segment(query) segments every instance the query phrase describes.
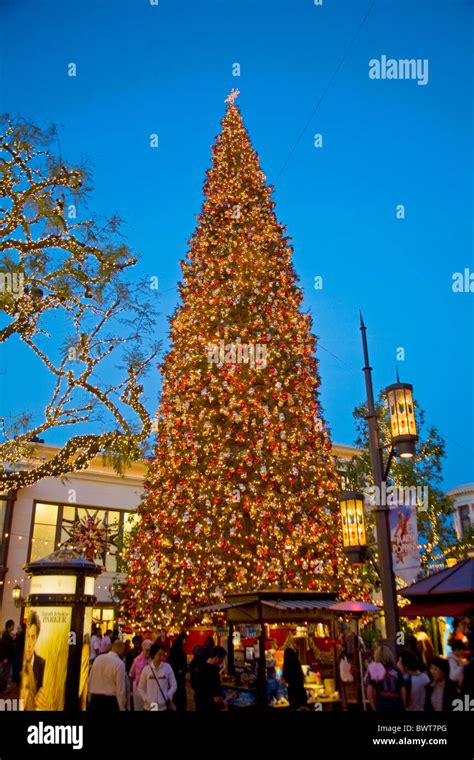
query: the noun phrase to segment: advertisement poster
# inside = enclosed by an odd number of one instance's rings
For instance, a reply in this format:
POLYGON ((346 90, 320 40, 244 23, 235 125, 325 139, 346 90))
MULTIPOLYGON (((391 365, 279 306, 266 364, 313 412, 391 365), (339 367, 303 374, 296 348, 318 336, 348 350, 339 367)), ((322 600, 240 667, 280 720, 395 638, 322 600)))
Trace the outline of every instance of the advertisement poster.
POLYGON ((401 504, 390 509, 390 528, 392 548, 393 566, 394 574, 399 577, 407 584, 411 583, 416 577, 420 570, 420 560, 418 546, 418 533, 416 513, 416 505, 405 505, 401 504))
POLYGON ((69 649, 69 637, 72 611, 70 607, 31 607, 26 610, 27 623, 23 664, 21 674, 20 697, 25 711, 43 710, 54 711, 64 709, 65 688, 69 649))
POLYGON ((87 710, 87 694, 89 670, 90 644, 92 621, 92 607, 87 607, 85 610, 83 637, 83 642, 81 656, 81 666, 79 688, 79 704, 81 710, 87 710))

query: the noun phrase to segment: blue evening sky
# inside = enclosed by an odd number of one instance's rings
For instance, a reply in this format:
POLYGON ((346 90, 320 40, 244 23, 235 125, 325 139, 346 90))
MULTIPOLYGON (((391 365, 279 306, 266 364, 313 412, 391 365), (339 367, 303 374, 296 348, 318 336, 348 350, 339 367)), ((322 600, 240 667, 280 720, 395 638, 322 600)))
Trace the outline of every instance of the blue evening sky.
MULTIPOLYGON (((321 7, 309 0, 160 0, 156 7, 147 0, 0 0, 0 110, 60 126, 62 154, 74 162, 87 161, 95 176, 94 209, 122 216, 129 244, 142 255, 140 272, 160 278, 160 335, 166 342, 168 317, 176 305, 179 268, 201 204, 204 174, 210 163, 210 148, 225 110, 224 99, 232 87, 240 88, 239 106, 269 182, 275 184, 276 213, 295 243, 294 263, 318 334, 322 401, 334 441, 348 444, 354 440, 353 409, 364 397, 358 309, 362 309, 366 321, 376 389, 393 382, 397 365, 401 379, 413 383, 416 399, 447 441, 446 488, 474 480, 473 293, 453 293, 452 274, 474 266, 472 255, 473 132, 472 127, 472 2, 468 0, 323 0, 321 7), (382 57, 429 59, 429 79, 425 87, 412 80, 373 80, 368 77, 369 59, 382 57), (150 149, 149 134, 159 133, 159 149, 150 149), (405 219, 396 219, 397 204, 405 205, 405 219), (69 62, 77 65, 76 78, 66 75, 69 62), (323 134, 323 148, 314 147, 314 134, 323 134), (405 348, 405 361, 396 361, 397 348, 405 348), (323 290, 313 287, 316 276, 323 277, 323 290), (231 75, 234 63, 240 64, 240 77, 231 75)), ((12 414, 26 408, 40 411, 49 396, 46 377, 32 359, 12 345, 4 347, 0 391, 3 409, 12 414)), ((146 385, 147 403, 153 413, 158 403, 159 375, 154 370, 146 385)), ((49 434, 47 442, 61 442, 61 434, 49 434)))

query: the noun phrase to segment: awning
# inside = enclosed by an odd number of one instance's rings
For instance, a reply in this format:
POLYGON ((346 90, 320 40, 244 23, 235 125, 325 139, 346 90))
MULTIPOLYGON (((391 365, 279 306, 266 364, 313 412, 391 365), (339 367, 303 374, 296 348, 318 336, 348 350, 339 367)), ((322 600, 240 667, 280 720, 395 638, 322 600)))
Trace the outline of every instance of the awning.
MULTIPOLYGON (((334 603, 333 601, 321 600, 295 600, 291 601, 279 600, 266 600, 262 602, 262 606, 284 611, 308 611, 322 609, 329 609, 334 603)), ((212 605, 200 608, 200 612, 219 612, 234 608, 245 606, 245 602, 240 601, 231 603, 229 602, 212 605)), ((250 600, 247 604, 253 604, 250 600)))
POLYGON ((468 614, 473 607, 473 602, 459 601, 455 600, 437 601, 435 599, 426 601, 415 601, 406 606, 399 608, 399 615, 403 617, 413 618, 414 617, 435 617, 448 616, 452 617, 464 614, 468 614))
POLYGON ((198 610, 201 612, 218 612, 223 611, 232 607, 241 606, 240 604, 234 603, 235 604, 227 603, 222 603, 213 605, 203 607, 198 610))
POLYGON ((274 609, 285 611, 308 611, 322 609, 329 609, 334 603, 333 601, 321 600, 295 600, 291 601, 279 600, 265 600, 262 604, 263 607, 270 607, 274 609))
POLYGON ((474 557, 469 557, 458 562, 454 566, 435 572, 403 589, 397 593, 409 600, 410 604, 399 609, 399 615, 406 617, 414 617, 423 616, 427 617, 452 616, 463 614, 468 614, 474 610, 474 557))
POLYGON ((460 561, 454 566, 435 572, 403 589, 397 593, 409 599, 414 599, 418 597, 430 597, 434 599, 438 596, 446 596, 455 594, 460 595, 464 595, 464 599, 472 601, 474 593, 474 557, 469 557, 460 561))

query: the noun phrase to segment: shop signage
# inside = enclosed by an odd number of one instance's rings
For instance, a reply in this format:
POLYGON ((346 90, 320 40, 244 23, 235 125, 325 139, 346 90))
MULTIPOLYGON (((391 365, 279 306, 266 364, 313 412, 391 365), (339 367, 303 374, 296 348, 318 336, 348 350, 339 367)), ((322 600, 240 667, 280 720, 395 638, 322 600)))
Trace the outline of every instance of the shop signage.
POLYGON ((239 627, 240 633, 243 638, 258 638, 261 632, 261 625, 245 625, 239 627))
POLYGON ((417 576, 420 571, 420 559, 418 547, 418 534, 416 510, 416 505, 399 503, 396 507, 390 508, 390 526, 394 574, 399 577, 407 584, 411 583, 417 576))

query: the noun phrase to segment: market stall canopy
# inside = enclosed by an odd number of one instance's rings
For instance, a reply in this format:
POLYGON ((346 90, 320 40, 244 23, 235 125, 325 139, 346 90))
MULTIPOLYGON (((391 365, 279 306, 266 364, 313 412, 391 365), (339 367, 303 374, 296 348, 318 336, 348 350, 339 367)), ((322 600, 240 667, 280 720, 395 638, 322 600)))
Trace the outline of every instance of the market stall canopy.
POLYGON ((411 604, 400 608, 400 615, 405 617, 454 615, 466 614, 474 609, 474 557, 470 556, 453 566, 436 572, 398 592, 402 596, 409 600, 411 604))
POLYGON ((234 623, 264 622, 277 622, 287 620, 296 621, 314 615, 328 617, 332 616, 331 607, 336 600, 336 593, 289 590, 264 590, 226 596, 225 602, 201 608, 202 613, 225 612, 227 620, 234 623))

